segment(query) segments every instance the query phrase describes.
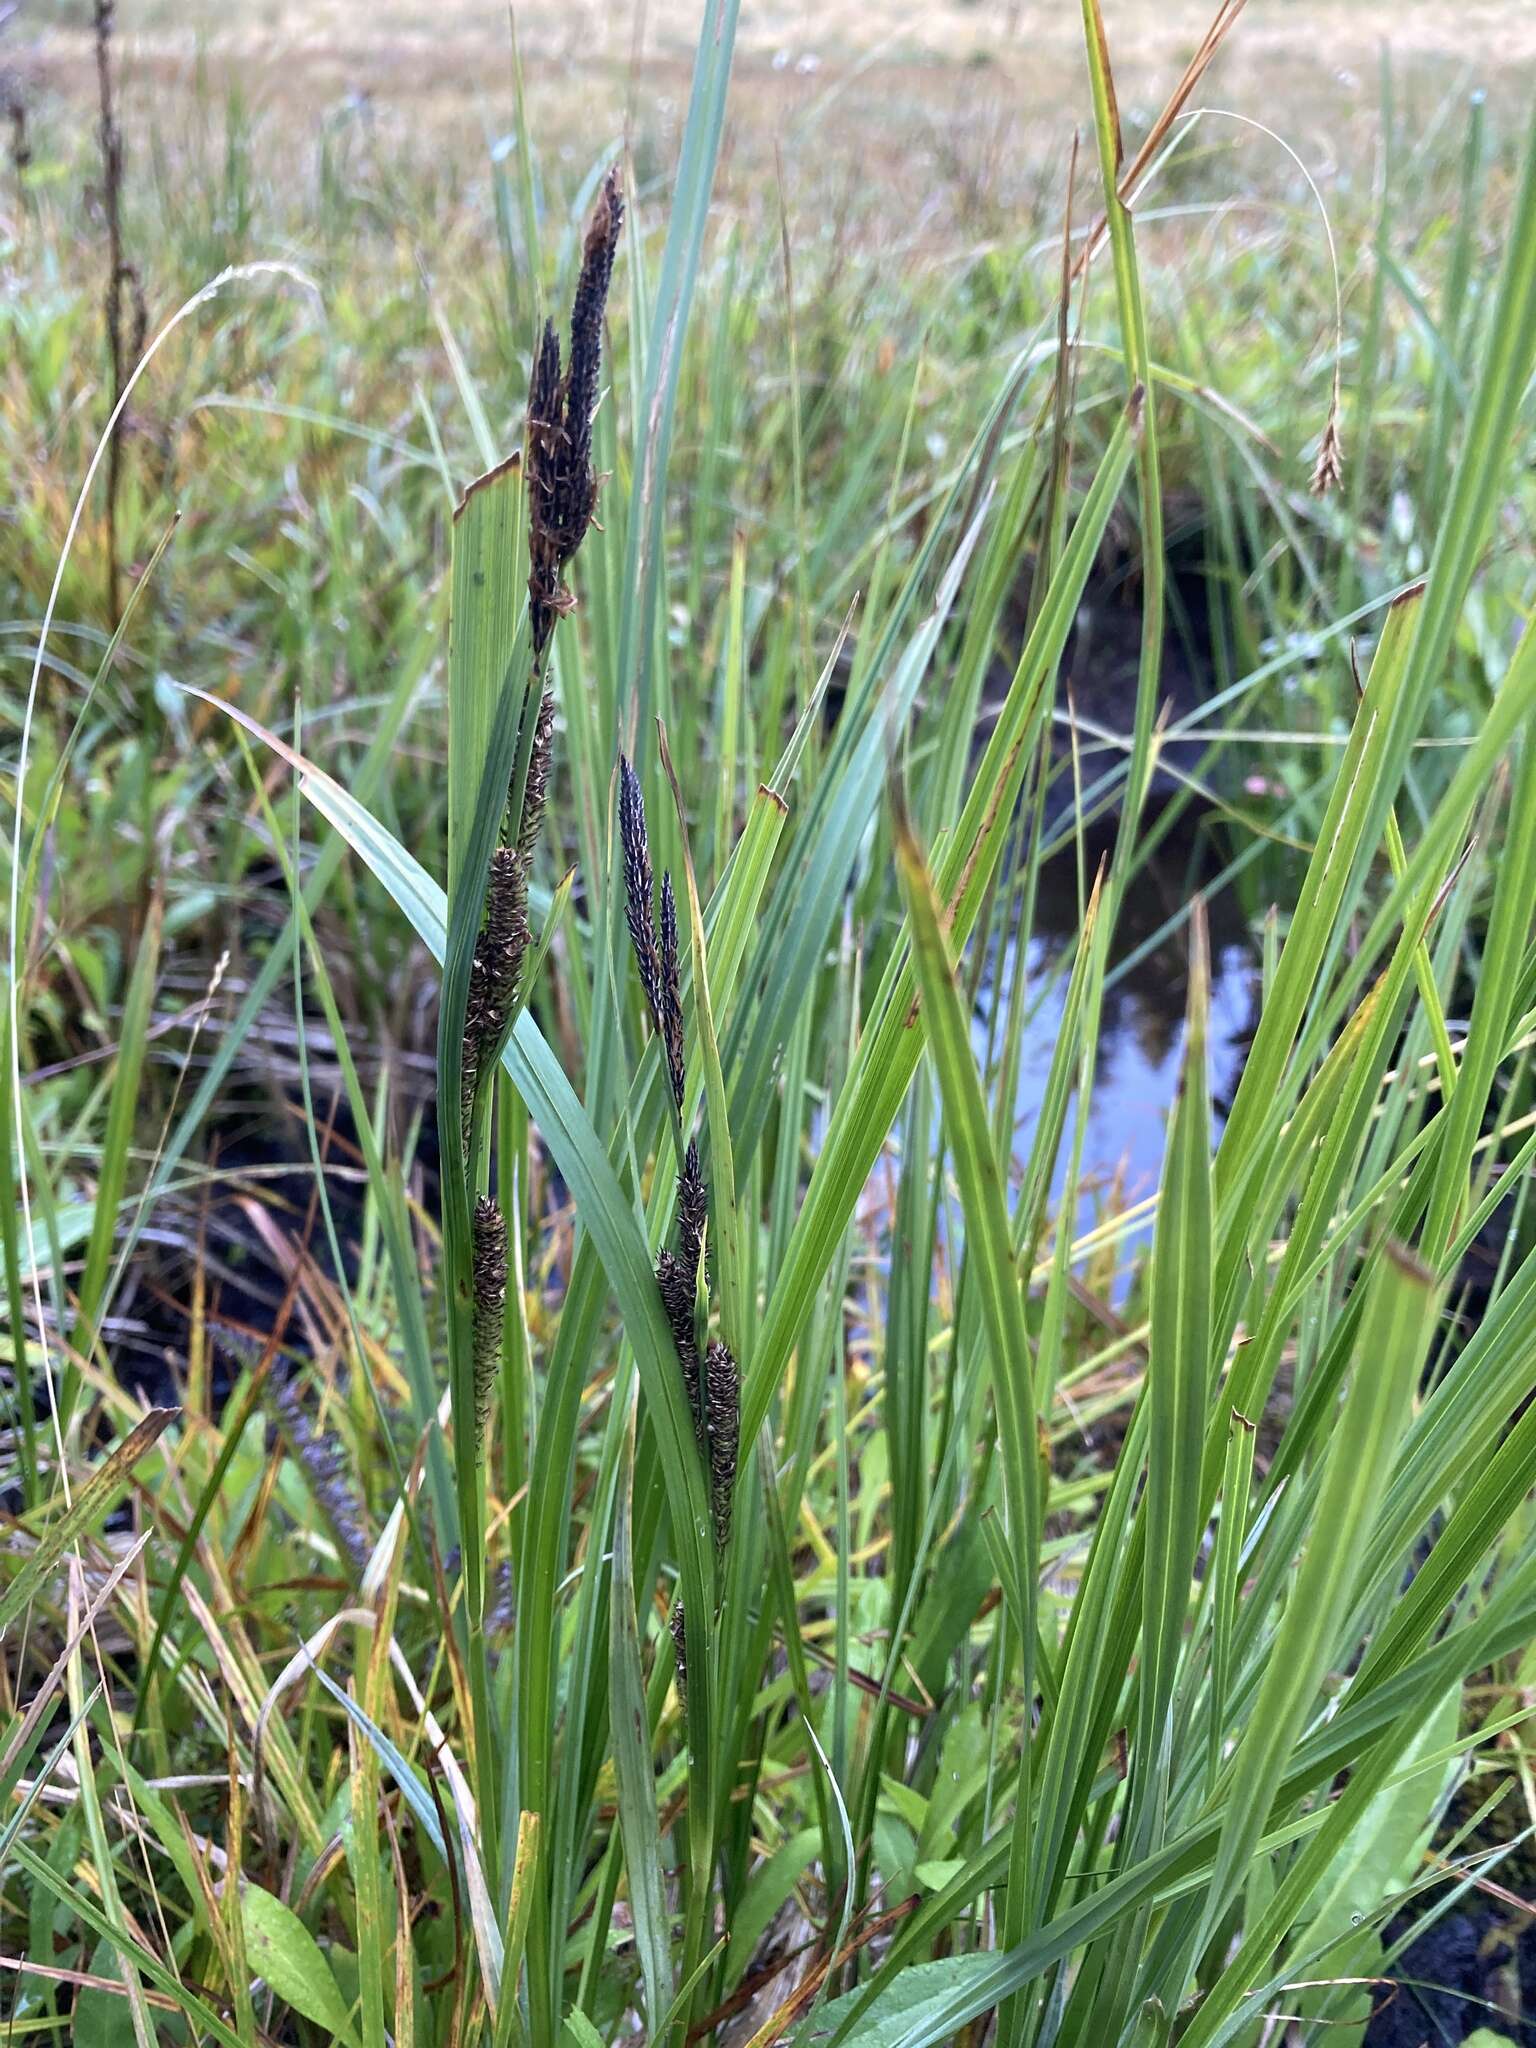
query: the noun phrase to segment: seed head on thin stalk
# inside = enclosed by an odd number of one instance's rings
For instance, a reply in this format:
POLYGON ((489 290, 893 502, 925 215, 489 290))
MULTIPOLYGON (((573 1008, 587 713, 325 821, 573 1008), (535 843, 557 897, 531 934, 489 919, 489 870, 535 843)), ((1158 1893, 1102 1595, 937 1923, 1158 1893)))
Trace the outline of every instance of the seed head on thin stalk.
POLYGON ((1342 290, 1337 250, 1328 209, 1314 177, 1294 147, 1274 129, 1259 121, 1226 108, 1203 106, 1189 110, 1180 139, 1200 120, 1207 117, 1227 120, 1262 134, 1286 153, 1305 181, 1320 217, 1330 267, 1334 318, 1334 365, 1328 410, 1310 480, 1310 490, 1319 497, 1326 495, 1344 480, 1344 452, 1341 427, 1342 399, 1340 366, 1343 354, 1342 290))
POLYGON ((706 1454, 705 1417, 698 1345, 700 1320, 699 1290, 709 1193, 702 1175, 696 1143, 690 1142, 686 1149, 683 1169, 677 1181, 677 1251, 662 1248, 657 1261, 657 1285, 679 1362, 700 1452, 706 1454))
MULTIPOLYGON (((682 1205, 683 1178, 699 1182, 697 1149, 683 1144, 682 1123, 686 1089, 684 1027, 681 1000, 676 906, 669 874, 662 879, 659 932, 655 913, 653 875, 643 794, 638 776, 625 756, 620 755, 619 824, 626 902, 626 920, 647 1009, 662 1050, 675 1117, 674 1132, 681 1161, 680 1201, 682 1205)), ((700 1233, 705 1199, 700 1201, 700 1233)))
POLYGON ((555 705, 552 692, 545 690, 540 699, 530 753, 521 812, 515 842, 527 873, 531 877, 532 860, 542 825, 547 799, 552 760, 552 745, 555 705))
POLYGON ((591 425, 596 408, 603 321, 610 289, 614 260, 623 218, 623 197, 616 165, 606 175, 586 232, 582 263, 572 307, 566 425, 571 437, 573 463, 590 465, 591 425))
POLYGON ((691 1139, 685 1150, 682 1169, 677 1180, 677 1208, 680 1251, 688 1270, 690 1287, 696 1283, 708 1213, 708 1188, 702 1173, 697 1142, 691 1139))
POLYGON ((1341 408, 1341 384, 1339 367, 1335 364, 1330 405, 1310 482, 1311 493, 1319 498, 1325 496, 1343 481, 1344 455, 1340 422, 1341 408))

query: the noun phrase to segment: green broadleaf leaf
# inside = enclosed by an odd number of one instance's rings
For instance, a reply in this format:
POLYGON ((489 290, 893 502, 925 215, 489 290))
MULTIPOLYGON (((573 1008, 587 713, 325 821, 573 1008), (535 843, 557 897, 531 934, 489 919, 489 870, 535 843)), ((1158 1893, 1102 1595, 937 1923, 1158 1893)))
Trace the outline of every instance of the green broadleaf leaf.
MULTIPOLYGON (((843 2037, 853 2048, 892 2048, 933 2013, 940 2011, 952 1995, 966 1991, 993 1959, 979 1955, 967 1955, 920 1964, 890 1975, 850 2033, 843 2037)), ((819 2026, 831 2030, 846 2020, 863 1993, 848 1993, 823 2009, 819 2026)))
POLYGON ((331 2037, 355 2045, 357 2038, 337 1982, 316 1940, 292 1909, 260 1886, 246 1880, 241 1890, 241 1915, 247 1958, 252 1972, 264 1980, 280 1999, 303 2017, 325 2028, 331 2037))

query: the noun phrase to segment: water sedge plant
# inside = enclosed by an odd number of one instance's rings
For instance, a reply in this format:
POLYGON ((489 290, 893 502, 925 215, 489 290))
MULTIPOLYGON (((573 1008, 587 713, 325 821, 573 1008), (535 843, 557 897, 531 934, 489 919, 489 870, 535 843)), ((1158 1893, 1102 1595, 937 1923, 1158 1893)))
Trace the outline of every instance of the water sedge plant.
MULTIPOLYGON (((272 390, 205 401, 124 443, 107 534, 89 516, 55 586, 86 617, 111 569, 107 634, 44 645, 15 712, 4 1163, 6 1557, 0 1567, 0 2006, 15 2040, 396 2044, 1141 2048, 1377 2041, 1425 1995, 1415 1944, 1446 1914, 1527 1909, 1536 1592, 1536 1265, 1528 1209, 1536 1032, 1536 636, 1529 627, 1536 132, 1496 136, 1482 100, 1426 152, 1412 293, 1378 262, 1352 345, 1317 363, 1287 326, 1314 283, 1294 238, 1269 272, 1149 249, 1139 210, 1178 174, 1196 86, 1241 11, 1227 4, 1140 150, 1128 155, 1098 0, 1082 9, 1099 197, 1073 155, 1036 300, 981 250, 952 295, 908 308, 905 375, 875 346, 905 284, 797 290, 787 214, 765 260, 712 221, 738 9, 707 0, 674 179, 601 152, 568 207, 520 131, 493 169, 506 286, 469 354, 434 305, 442 380, 330 446, 349 393, 396 390, 395 299, 346 364, 259 309, 237 346, 273 343, 272 390), (1084 1144, 1141 879, 1197 800, 1217 865, 1159 915, 1187 962, 1178 1069, 1156 1188, 1083 1196, 1084 1144), (1122 733, 1094 740, 1084 620, 1115 551, 1134 562, 1134 690, 1122 733), (1260 933, 1252 1038, 1221 1101, 1212 1085, 1213 914, 1228 892, 1260 933), (1195 491, 1210 563, 1211 701, 1163 711, 1181 604, 1175 508, 1195 491), (236 479, 285 468, 314 519, 239 527, 236 479), (174 536, 155 472, 195 432, 206 457, 174 536), (1019 1074, 1049 995, 1055 1020, 1033 1113, 1019 1124, 1019 1074), (133 1343, 168 1301, 178 1314, 147 1394, 133 1343), (1261 799, 1228 771, 1259 747, 1292 778, 1261 799), (1066 873, 1071 937, 1043 947, 1043 890, 1066 873), (250 636, 288 662, 276 686, 229 651, 250 636), (136 913, 109 946, 95 869, 136 913), (175 638, 196 599, 220 666, 175 638), (241 1160, 253 1123, 287 1132, 275 1159, 241 1160), (435 1044, 394 1041, 435 995, 435 1044)), ((60 467, 89 408, 46 396, 50 300, 34 298, 0 387, 0 452, 20 477, 36 406, 60 467)), ((65 199, 29 179, 27 235, 68 276, 65 199)), ((1515 1962, 1480 2015, 1486 2043, 1522 2039, 1515 1962)), ((1390 179, 1350 230, 1387 253, 1404 196, 1390 179)), ((39 483, 15 520, 26 563, 56 496, 39 483)), ((327 237, 359 219, 329 158, 327 237)))

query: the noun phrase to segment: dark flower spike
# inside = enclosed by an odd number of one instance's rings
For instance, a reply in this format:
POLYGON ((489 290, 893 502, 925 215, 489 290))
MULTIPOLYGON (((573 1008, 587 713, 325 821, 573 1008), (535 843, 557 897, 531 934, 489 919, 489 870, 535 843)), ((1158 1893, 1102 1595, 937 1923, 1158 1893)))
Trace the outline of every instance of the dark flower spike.
MULTIPOLYGON (((682 1016, 678 985, 678 947, 676 910, 669 877, 662 884, 660 945, 653 913, 653 878, 641 782, 631 763, 621 753, 619 765, 619 829, 624 872, 627 921, 639 976, 652 1023, 662 1046, 675 1105, 680 1117, 684 1100, 682 1016)), ((677 1182, 677 1251, 661 1250, 656 1269, 658 1289, 676 1352, 701 1455, 708 1461, 698 1339, 700 1320, 698 1296, 708 1198, 696 1142, 690 1141, 684 1150, 677 1182)))
POLYGON ((702 1453, 705 1443, 699 1360, 695 1330, 696 1259, 691 1272, 683 1259, 663 1248, 657 1262, 657 1285, 678 1358, 698 1444, 702 1453))
POLYGON ((564 433, 559 340, 552 322, 547 321, 535 357, 530 382, 527 442, 530 536, 530 628, 534 668, 538 671, 560 606, 562 558, 556 536, 562 470, 561 449, 564 433))
POLYGON ((681 1117, 685 1095, 685 1053, 683 1015, 680 994, 678 928, 675 898, 669 874, 663 876, 660 904, 659 944, 653 912, 653 879, 643 795, 638 776, 626 757, 620 756, 619 818, 626 901, 626 918, 642 988, 655 1031, 660 1039, 675 1108, 681 1117))
MULTIPOLYGON (((660 1251, 656 1271, 658 1290, 678 1360, 705 1472, 716 1546, 723 1551, 729 1539, 739 1454, 741 1375, 728 1345, 716 1340, 699 1356, 709 1312, 704 1257, 709 1198, 696 1140, 683 1145, 677 1181, 677 1248, 660 1251)), ((662 878, 659 919, 653 918, 653 878, 642 791, 632 764, 620 755, 619 822, 629 931, 652 1023, 660 1039, 682 1140, 681 1122, 686 1093, 686 1037, 680 989, 680 943, 676 900, 669 873, 662 878)), ((680 1690, 686 1683, 681 1604, 673 1609, 671 1627, 677 1646, 680 1690)))
POLYGON ((619 821, 626 901, 626 917, 642 989, 658 1036, 662 1029, 662 970, 653 917, 653 881, 643 795, 639 779, 628 759, 620 755, 619 821))
MULTIPOLYGON (((539 694, 520 808, 502 818, 501 843, 491 857, 484 908, 472 958, 461 1057, 461 1111, 466 1160, 472 1146, 476 1099, 503 1046, 517 1000, 529 938, 527 910, 529 885, 549 787, 555 707, 552 694, 542 686, 544 662, 556 618, 573 604, 562 577, 591 522, 598 484, 591 467, 591 432, 601 359, 601 331, 623 210, 617 170, 608 175, 588 229, 572 315, 569 366, 562 374, 559 339, 547 322, 535 355, 530 381, 526 465, 529 517, 529 608, 532 657, 528 699, 539 694)), ((501 1357, 508 1261, 507 1222, 496 1202, 483 1194, 475 1202, 472 1225, 473 1330, 472 1349, 477 1449, 482 1442, 501 1357)))
POLYGON ((461 1072, 466 1144, 476 1091, 483 1069, 496 1058, 516 999, 529 937, 527 917, 528 867, 518 848, 501 846, 491 854, 485 915, 472 957, 466 1013, 461 1072))
POLYGON ((685 1257, 691 1260, 692 1270, 696 1275, 707 1217, 708 1191, 702 1174, 696 1141, 690 1141, 685 1151, 683 1167, 678 1179, 678 1216, 680 1245, 685 1257))
POLYGON ((528 452, 530 527, 530 626, 536 670, 541 663, 556 618, 573 603, 563 584, 563 569, 586 535, 596 505, 597 482, 591 463, 592 421, 597 399, 602 327, 624 209, 617 168, 606 177, 585 238, 582 264, 572 308, 568 364, 562 376, 558 338, 547 322, 536 357, 530 389, 528 452))
POLYGON ((683 1110, 685 1091, 685 1058, 683 1018, 680 994, 678 932, 675 900, 669 873, 664 873, 662 882, 660 930, 661 944, 662 1034, 670 1084, 679 1116, 683 1110))
POLYGON ((733 1497, 739 1454, 740 1407, 740 1375, 733 1355, 723 1342, 711 1342, 705 1357, 707 1463, 711 1504, 717 1547, 724 1549, 730 1534, 733 1497))
POLYGON ((361 1579, 373 1551, 340 1442, 317 1431, 304 1407, 295 1376, 278 1369, 267 1380, 267 1397, 277 1422, 309 1484, 311 1494, 331 1528, 339 1551, 355 1578, 361 1579))
POLYGON ((516 841, 517 848, 525 867, 525 885, 531 877, 533 856, 544 817, 552 760, 552 739, 555 711, 554 695, 546 690, 541 696, 527 771, 522 810, 516 841))
POLYGON ((473 1284, 473 1359, 477 1437, 483 1440, 491 1399, 500 1369, 508 1266, 508 1237, 505 1217, 496 1202, 483 1194, 477 1198, 473 1218, 472 1266, 473 1284))
POLYGON ((615 165, 606 176, 585 237, 582 264, 572 308, 570 357, 567 381, 566 420, 573 464, 590 471, 591 427, 597 404, 603 320, 610 289, 614 260, 623 218, 623 200, 618 169, 615 165))

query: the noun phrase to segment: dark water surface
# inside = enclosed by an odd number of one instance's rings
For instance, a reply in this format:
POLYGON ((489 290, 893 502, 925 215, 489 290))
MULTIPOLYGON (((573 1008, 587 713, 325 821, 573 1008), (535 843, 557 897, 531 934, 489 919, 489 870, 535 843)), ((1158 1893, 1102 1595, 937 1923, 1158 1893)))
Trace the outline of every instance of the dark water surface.
MULTIPOLYGON (((1205 843, 1186 833, 1174 836, 1132 880, 1121 907, 1101 1014, 1093 1085, 1085 1126, 1077 1219, 1080 1230, 1091 1223, 1104 1193, 1115 1184, 1125 1205, 1153 1196, 1160 1182, 1167 1128, 1183 1055, 1188 987, 1189 906, 1196 889, 1207 889, 1217 870, 1205 843)), ((1080 925, 1076 863, 1071 855, 1060 855, 1042 869, 1033 936, 1025 958, 1027 1012, 1015 1104, 1015 1157, 1025 1158, 1038 1121, 1056 1048, 1080 925)), ((1206 894, 1211 953, 1210 1084, 1218 1110, 1236 1084, 1253 1024, 1259 977, 1259 955, 1247 919, 1230 886, 1206 894)), ((978 1051, 985 1051, 996 1005, 999 1037, 1011 998, 1017 955, 1010 944, 1000 971, 984 978, 976 1030, 978 1051)), ((1073 1102, 1053 1176, 1052 1203, 1065 1195, 1078 1106, 1073 1102)), ((1098 860, 1095 848, 1086 863, 1089 873, 1098 860)))

